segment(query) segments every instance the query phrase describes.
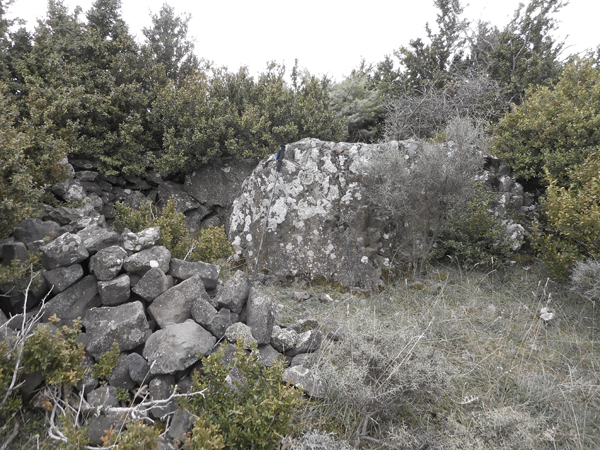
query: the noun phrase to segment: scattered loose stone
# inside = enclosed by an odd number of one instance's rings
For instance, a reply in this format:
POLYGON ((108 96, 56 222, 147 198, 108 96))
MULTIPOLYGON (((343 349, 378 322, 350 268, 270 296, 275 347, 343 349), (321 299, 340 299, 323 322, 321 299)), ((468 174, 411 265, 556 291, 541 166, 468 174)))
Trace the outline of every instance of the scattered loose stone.
POLYGON ((324 382, 319 378, 315 372, 303 366, 294 366, 285 370, 282 376, 283 381, 287 382, 297 387, 301 387, 308 396, 319 399, 324 398, 326 386, 324 382))
POLYGON ((304 301, 310 299, 311 295, 308 292, 304 291, 295 291, 293 295, 294 299, 298 301, 304 301))

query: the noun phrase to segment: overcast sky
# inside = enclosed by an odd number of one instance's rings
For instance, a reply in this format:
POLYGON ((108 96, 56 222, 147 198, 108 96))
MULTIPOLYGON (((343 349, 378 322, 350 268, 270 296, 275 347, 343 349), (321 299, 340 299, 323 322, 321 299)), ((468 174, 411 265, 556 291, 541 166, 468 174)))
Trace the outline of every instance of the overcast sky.
MULTIPOLYGON (((371 63, 377 63, 402 45, 407 45, 410 39, 425 37, 425 23, 435 24, 436 12, 432 0, 369 0, 365 1, 339 0, 303 0, 296 3, 271 0, 222 0, 216 1, 170 0, 166 2, 175 9, 176 14, 190 13, 191 17, 189 34, 195 39, 197 55, 234 70, 245 64, 253 75, 264 70, 268 61, 277 61, 291 68, 297 57, 301 68, 306 68, 313 74, 326 74, 338 82, 361 62, 362 58, 371 63)), ((557 19, 561 21, 558 38, 566 38, 568 55, 599 46, 598 19, 600 15, 600 0, 571 0, 571 4, 563 8, 557 19)), ((508 23, 518 5, 520 0, 462 0, 466 6, 464 16, 473 21, 484 20, 501 27, 508 23)), ((122 14, 132 33, 142 40, 141 29, 151 25, 150 13, 158 13, 165 0, 122 0, 122 14)), ((26 19, 29 28, 34 28, 37 18, 44 18, 47 0, 16 0, 9 10, 9 15, 26 19)), ((73 10, 77 4, 86 12, 94 0, 63 0, 73 10)))

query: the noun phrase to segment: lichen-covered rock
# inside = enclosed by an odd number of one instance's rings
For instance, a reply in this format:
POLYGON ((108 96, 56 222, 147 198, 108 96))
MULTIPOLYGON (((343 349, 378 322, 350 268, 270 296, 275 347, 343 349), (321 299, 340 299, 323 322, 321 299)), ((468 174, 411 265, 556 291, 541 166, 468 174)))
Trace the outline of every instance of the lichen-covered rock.
POLYGON ((171 258, 171 253, 165 246, 155 246, 131 255, 124 260, 123 264, 123 268, 128 272, 142 275, 152 268, 157 267, 166 273, 169 269, 169 265, 171 258))
POLYGON ((90 258, 90 265, 89 263, 90 272, 94 274, 99 279, 97 280, 105 281, 113 279, 121 270, 126 257, 127 257, 127 253, 121 246, 110 246, 112 247, 105 248, 99 251, 90 258))
POLYGON ((82 262, 90 256, 84 245, 81 237, 70 233, 65 233, 41 248, 42 256, 41 261, 46 269, 54 269, 60 267, 64 267, 82 262))
POLYGON ((89 310, 86 315, 83 322, 88 340, 86 351, 97 359, 111 349, 113 343, 117 343, 121 351, 131 350, 145 342, 151 332, 144 312, 144 308, 141 302, 137 301, 113 307, 102 307, 89 310))
MULTIPOLYGON (((377 145, 324 142, 308 138, 287 146, 287 153, 279 176, 258 266, 273 273, 293 276, 302 275, 312 279, 320 277, 336 281, 346 286, 359 286, 374 290, 380 283, 381 271, 386 262, 383 254, 388 251, 378 232, 384 222, 369 205, 363 179, 370 162, 384 147, 377 145)), ((229 225, 229 237, 235 247, 237 257, 254 262, 256 258, 270 198, 272 193, 276 171, 273 155, 260 163, 244 183, 241 194, 234 202, 229 225)))
POLYGON ((119 244, 120 238, 119 234, 106 228, 95 225, 91 225, 78 232, 77 235, 82 238, 82 242, 90 255, 97 253, 99 250, 119 244))
POLYGON ((253 344, 257 344, 256 340, 253 336, 250 328, 245 324, 241 322, 238 322, 228 327, 225 333, 225 337, 228 342, 234 344, 240 339, 241 339, 245 346, 249 347, 253 344))
POLYGON ((317 351, 319 349, 322 342, 322 335, 321 331, 309 330, 299 335, 299 337, 295 347, 285 352, 286 356, 290 356, 293 357, 299 354, 304 353, 309 353, 317 351))
POLYGON ((282 376, 282 380, 297 387, 302 387, 303 391, 309 396, 313 398, 324 398, 325 394, 325 383, 318 376, 316 372, 303 366, 294 366, 285 370, 282 376))
POLYGON ((148 361, 151 367, 150 374, 168 374, 188 368, 200 359, 198 352, 206 357, 211 351, 216 343, 216 338, 211 334, 191 319, 182 323, 176 324, 169 324, 165 329, 159 330, 152 334, 145 344, 143 355, 148 361))
POLYGON ((281 328, 278 326, 274 326, 272 330, 271 345, 278 351, 283 353, 296 347, 298 343, 300 338, 297 332, 291 329, 281 328))
POLYGON ((122 246, 127 250, 133 252, 139 252, 145 249, 151 248, 161 237, 160 227, 151 227, 136 233, 134 233, 127 229, 125 229, 121 236, 122 246))

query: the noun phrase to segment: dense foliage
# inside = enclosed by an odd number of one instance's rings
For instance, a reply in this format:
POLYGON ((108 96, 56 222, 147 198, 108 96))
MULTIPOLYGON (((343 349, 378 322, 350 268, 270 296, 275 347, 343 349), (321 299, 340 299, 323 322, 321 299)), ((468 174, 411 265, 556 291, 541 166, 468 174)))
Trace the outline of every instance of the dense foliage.
POLYGON ((569 169, 574 168, 583 163, 588 155, 600 146, 600 72, 590 59, 575 59, 567 65, 555 86, 551 87, 544 86, 530 89, 523 104, 514 109, 503 118, 496 127, 494 145, 497 154, 504 159, 512 166, 516 176, 524 180, 538 179, 546 186, 551 179, 559 186, 568 187, 571 182, 569 169))
POLYGON ((256 345, 247 353, 242 343, 238 342, 234 356, 230 364, 223 362, 224 350, 220 350, 203 360, 202 374, 196 370, 193 376, 193 392, 205 390, 205 395, 189 400, 187 407, 199 417, 187 446, 191 448, 208 449, 216 448, 239 449, 251 448, 262 449, 275 449, 277 444, 290 430, 290 421, 295 410, 300 393, 295 388, 282 383, 283 363, 277 360, 272 366, 263 368, 259 362, 256 345), (210 441, 214 443, 210 446, 205 444, 210 441))

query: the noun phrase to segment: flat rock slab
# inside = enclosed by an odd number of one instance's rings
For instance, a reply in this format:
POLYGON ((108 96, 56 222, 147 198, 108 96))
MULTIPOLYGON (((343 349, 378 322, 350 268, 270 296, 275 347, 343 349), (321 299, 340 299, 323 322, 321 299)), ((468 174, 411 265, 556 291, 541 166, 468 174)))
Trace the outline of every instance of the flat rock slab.
POLYGON ((141 302, 137 301, 114 307, 102 307, 89 310, 83 322, 88 340, 86 351, 97 359, 111 349, 113 343, 117 343, 121 352, 131 350, 145 342, 151 332, 144 312, 144 308, 141 302))
POLYGON ((123 264, 123 267, 127 272, 142 275, 152 268, 157 267, 166 273, 169 269, 169 265, 171 258, 171 253, 165 246, 156 246, 136 253, 126 258, 123 264))
POLYGON ((145 344, 143 355, 148 361, 151 367, 150 374, 168 374, 188 368, 200 359, 197 352, 208 357, 216 342, 216 338, 211 334, 191 319, 179 324, 170 324, 165 329, 159 330, 152 334, 145 344))
POLYGON ((46 303, 46 308, 44 312, 43 318, 46 322, 51 315, 56 315, 61 321, 60 325, 71 325, 72 320, 79 318, 84 318, 86 311, 95 306, 99 306, 100 300, 98 295, 97 282, 96 276, 89 275, 57 295, 46 303))
POLYGON ((78 232, 77 235, 82 238, 82 242, 90 255, 97 253, 101 249, 120 244, 120 235, 117 233, 106 228, 95 225, 91 225, 78 232))
POLYGON ((219 266, 202 262, 190 262, 181 260, 176 258, 172 258, 170 266, 169 274, 176 278, 185 280, 194 276, 199 275, 207 289, 213 289, 217 287, 217 284, 220 273, 220 268, 219 266))

